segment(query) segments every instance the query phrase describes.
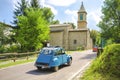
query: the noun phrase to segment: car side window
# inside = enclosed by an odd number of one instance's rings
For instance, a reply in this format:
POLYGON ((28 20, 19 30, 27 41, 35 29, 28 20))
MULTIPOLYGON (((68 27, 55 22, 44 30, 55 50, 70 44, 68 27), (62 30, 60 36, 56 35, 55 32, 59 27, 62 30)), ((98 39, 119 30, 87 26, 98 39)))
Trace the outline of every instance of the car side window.
POLYGON ((61 55, 62 53, 62 49, 58 50, 57 50, 55 55, 61 55))
POLYGON ((62 50, 62 54, 65 54, 65 50, 63 48, 62 50))

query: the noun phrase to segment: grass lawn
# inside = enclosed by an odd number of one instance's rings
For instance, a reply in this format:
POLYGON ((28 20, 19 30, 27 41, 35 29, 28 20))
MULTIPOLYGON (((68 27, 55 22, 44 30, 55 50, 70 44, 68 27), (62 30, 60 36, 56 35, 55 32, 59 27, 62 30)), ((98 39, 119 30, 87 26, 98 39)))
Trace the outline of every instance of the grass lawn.
POLYGON ((28 59, 28 60, 24 58, 25 59, 19 59, 14 62, 13 60, 0 60, 0 70, 2 68, 6 68, 7 67, 16 65, 21 64, 27 63, 30 62, 34 62, 36 59, 36 57, 32 57, 28 59))

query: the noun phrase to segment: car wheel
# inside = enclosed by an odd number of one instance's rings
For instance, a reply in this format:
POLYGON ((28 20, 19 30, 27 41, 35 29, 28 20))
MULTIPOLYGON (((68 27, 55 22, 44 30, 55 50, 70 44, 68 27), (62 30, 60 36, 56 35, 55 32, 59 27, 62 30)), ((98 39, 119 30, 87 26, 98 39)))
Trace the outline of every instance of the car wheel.
POLYGON ((68 63, 67 62, 68 66, 71 66, 72 62, 72 59, 70 59, 68 63))
POLYGON ((38 71, 39 70, 43 69, 41 67, 37 67, 38 71))
POLYGON ((53 66, 53 71, 57 72, 59 70, 59 66, 55 66, 54 68, 53 66))

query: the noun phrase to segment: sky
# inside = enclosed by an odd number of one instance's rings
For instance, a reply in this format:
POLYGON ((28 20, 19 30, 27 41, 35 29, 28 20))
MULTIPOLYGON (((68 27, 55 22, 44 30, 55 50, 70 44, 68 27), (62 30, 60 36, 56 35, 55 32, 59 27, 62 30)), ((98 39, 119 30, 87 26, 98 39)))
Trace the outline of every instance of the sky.
MULTIPOLYGON (((103 5, 104 0, 44 0, 39 0, 39 2, 43 7, 47 7, 51 8, 51 9, 55 16, 54 18, 55 20, 59 20, 61 24, 65 22, 71 22, 75 24, 77 27, 77 17, 78 17, 77 13, 80 8, 81 4, 82 1, 83 1, 84 6, 87 12, 87 24, 88 22, 87 26, 90 30, 94 29, 95 30, 100 30, 98 26, 97 28, 97 25, 101 19, 102 14, 101 10, 103 5)), ((12 25, 13 17, 14 16, 13 12, 15 8, 15 5, 17 5, 17 2, 21 0, 0 0, 0 22, 6 22, 4 23, 12 25)), ((26 0, 29 1, 31 0, 26 0)))

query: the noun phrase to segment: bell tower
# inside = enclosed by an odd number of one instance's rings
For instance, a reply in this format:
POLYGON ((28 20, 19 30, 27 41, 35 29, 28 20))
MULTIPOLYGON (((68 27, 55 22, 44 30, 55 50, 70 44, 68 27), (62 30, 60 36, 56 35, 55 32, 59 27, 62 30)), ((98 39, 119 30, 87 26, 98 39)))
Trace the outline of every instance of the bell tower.
POLYGON ((87 27, 87 23, 86 19, 87 13, 84 7, 83 2, 82 2, 81 6, 78 12, 78 19, 77 23, 78 29, 88 28, 87 27))

